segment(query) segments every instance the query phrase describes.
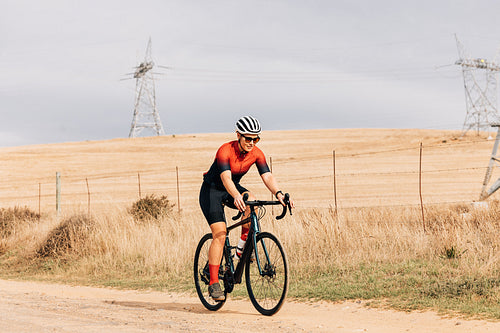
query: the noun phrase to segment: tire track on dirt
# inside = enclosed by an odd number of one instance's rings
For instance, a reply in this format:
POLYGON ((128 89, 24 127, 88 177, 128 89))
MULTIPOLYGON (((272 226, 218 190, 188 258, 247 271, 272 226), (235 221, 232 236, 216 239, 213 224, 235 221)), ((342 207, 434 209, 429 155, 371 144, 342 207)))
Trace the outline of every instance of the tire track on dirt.
POLYGON ((268 331, 291 332, 490 332, 500 332, 500 323, 496 322, 450 318, 441 318, 432 312, 418 312, 406 313, 388 310, 372 309, 365 307, 362 302, 347 302, 339 303, 315 302, 306 303, 286 302, 281 311, 273 317, 262 316, 254 309, 249 301, 229 299, 222 309, 216 312, 206 311, 197 298, 189 295, 165 292, 121 290, 18 281, 0 280, 0 332, 7 332, 187 332, 259 332, 268 331))

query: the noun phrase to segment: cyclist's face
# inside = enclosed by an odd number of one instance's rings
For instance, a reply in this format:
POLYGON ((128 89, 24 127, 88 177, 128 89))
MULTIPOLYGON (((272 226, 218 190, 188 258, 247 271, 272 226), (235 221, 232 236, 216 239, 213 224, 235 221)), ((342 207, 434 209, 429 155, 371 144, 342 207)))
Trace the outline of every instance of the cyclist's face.
POLYGON ((255 134, 245 134, 244 136, 239 133, 237 133, 239 144, 240 142, 240 146, 244 151, 249 152, 252 150, 255 145, 255 141, 250 139, 258 138, 257 137, 259 136, 255 134))

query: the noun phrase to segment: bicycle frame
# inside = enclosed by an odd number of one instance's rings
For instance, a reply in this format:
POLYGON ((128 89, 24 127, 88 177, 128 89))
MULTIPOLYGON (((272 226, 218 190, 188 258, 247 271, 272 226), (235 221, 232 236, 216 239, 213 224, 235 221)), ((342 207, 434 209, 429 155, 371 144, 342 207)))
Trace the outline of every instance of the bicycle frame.
MULTIPOLYGON (((250 257, 252 252, 257 247, 257 236, 260 232, 260 224, 254 206, 250 206, 251 211, 249 217, 239 222, 234 224, 227 228, 227 233, 225 243, 225 256, 226 262, 233 276, 235 285, 241 283, 243 273, 245 266, 245 264, 250 257), (231 251, 234 247, 231 246, 229 240, 229 232, 233 229, 249 222, 251 223, 247 239, 247 242, 241 257, 235 269, 234 266, 231 251)), ((256 253, 255 257, 257 266, 260 274, 262 275, 263 271, 260 263, 261 261, 259 257, 260 254, 256 253)), ((268 262, 270 261, 268 252, 264 243, 263 246, 265 256, 268 262)))

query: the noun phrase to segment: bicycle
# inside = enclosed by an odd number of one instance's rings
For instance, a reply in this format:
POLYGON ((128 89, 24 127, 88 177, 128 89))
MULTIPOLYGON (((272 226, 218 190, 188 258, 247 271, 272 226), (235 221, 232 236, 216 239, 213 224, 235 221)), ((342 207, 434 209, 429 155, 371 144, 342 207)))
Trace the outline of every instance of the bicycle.
MULTIPOLYGON (((232 292, 235 284, 240 284, 242 280, 243 270, 245 270, 245 278, 247 291, 252 304, 261 314, 271 316, 279 311, 284 302, 288 288, 288 265, 284 249, 276 237, 268 232, 262 232, 260 228, 260 221, 266 212, 264 206, 271 205, 281 205, 280 201, 248 201, 247 193, 244 197, 245 204, 251 208, 249 217, 228 227, 219 272, 219 278, 225 297, 224 301, 215 301, 209 296, 208 289, 210 278, 208 262, 208 252, 212 238, 212 233, 205 234, 198 243, 194 259, 194 280, 197 293, 202 303, 208 310, 217 311, 222 307, 227 299, 227 294, 232 292), (237 247, 230 244, 229 235, 230 231, 251 221, 251 223, 246 245, 235 269, 233 258, 233 253, 237 247), (256 206, 261 213, 256 213, 256 206)), ((280 221, 286 214, 288 210, 292 216, 288 192, 284 198, 285 205, 281 214, 275 218, 280 221)), ((243 214, 240 212, 231 219, 236 220, 243 214)))

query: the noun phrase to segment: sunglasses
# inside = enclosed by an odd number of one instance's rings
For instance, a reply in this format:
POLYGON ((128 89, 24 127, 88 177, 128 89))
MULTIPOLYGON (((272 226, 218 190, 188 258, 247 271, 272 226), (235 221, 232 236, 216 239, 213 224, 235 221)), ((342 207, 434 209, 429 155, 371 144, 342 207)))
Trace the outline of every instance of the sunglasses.
POLYGON ((249 143, 253 141, 255 143, 253 144, 257 144, 260 140, 260 137, 258 136, 254 138, 248 137, 242 134, 240 134, 244 139, 246 143, 249 143))

